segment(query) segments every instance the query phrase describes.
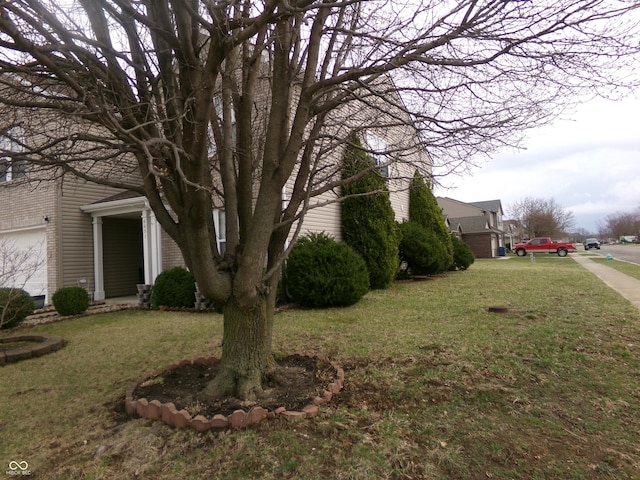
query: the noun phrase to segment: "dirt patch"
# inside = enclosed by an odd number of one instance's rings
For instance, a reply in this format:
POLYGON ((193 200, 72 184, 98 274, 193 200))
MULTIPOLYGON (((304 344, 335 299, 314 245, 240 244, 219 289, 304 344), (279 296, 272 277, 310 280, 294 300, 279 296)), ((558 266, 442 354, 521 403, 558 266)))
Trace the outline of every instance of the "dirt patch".
POLYGON ((133 399, 157 400, 161 403, 173 403, 178 411, 183 409, 193 416, 200 415, 211 418, 215 415, 227 416, 238 410, 248 411, 257 406, 272 412, 282 407, 288 411, 298 411, 309 405, 314 398, 321 396, 328 386, 336 378, 336 369, 328 360, 300 355, 292 355, 278 361, 276 369, 265 384, 264 394, 259 398, 250 402, 231 397, 218 400, 212 400, 201 397, 201 393, 207 383, 214 378, 218 370, 218 362, 207 364, 195 362, 169 369, 140 383, 133 391, 133 399))

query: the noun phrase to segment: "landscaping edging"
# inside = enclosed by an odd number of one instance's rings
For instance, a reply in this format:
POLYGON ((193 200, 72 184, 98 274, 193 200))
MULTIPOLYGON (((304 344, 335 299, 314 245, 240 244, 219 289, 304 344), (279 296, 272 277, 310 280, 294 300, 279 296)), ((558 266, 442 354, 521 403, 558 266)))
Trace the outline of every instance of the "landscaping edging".
POLYGON ((35 357, 39 357, 58 350, 64 346, 67 342, 62 337, 56 336, 25 335, 13 337, 0 338, 0 344, 4 343, 23 342, 36 342, 32 345, 28 345, 13 349, 4 351, 0 351, 0 366, 18 361, 35 357))
POLYGON ((178 428, 192 428, 199 432, 203 432, 211 429, 218 430, 232 429, 236 430, 246 428, 268 418, 282 417, 291 420, 314 417, 319 413, 319 407, 330 402, 333 396, 342 390, 344 383, 344 370, 333 362, 329 362, 336 372, 334 381, 330 383, 320 396, 314 398, 300 411, 289 411, 282 407, 270 411, 257 405, 247 412, 243 410, 237 410, 227 416, 219 414, 210 418, 200 415, 193 417, 185 409, 178 411, 173 403, 162 403, 156 399, 150 401, 145 398, 134 399, 133 394, 137 387, 142 383, 166 372, 190 364, 208 365, 219 361, 216 357, 202 357, 192 361, 186 360, 141 378, 134 382, 125 393, 125 411, 131 416, 136 415, 148 419, 161 419, 165 424, 178 428))

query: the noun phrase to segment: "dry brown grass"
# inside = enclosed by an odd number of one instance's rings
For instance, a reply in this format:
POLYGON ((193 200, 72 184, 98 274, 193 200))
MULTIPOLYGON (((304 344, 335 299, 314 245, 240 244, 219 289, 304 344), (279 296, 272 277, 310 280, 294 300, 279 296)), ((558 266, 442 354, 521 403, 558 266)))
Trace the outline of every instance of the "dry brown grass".
POLYGON ((65 336, 70 344, 53 354, 0 368, 0 462, 26 460, 38 478, 67 479, 93 478, 340 479, 541 479, 640 478, 640 312, 570 259, 550 257, 531 263, 526 259, 479 261, 468 271, 369 293, 358 305, 345 309, 287 311, 276 318, 274 345, 279 353, 322 353, 341 363, 346 372, 345 390, 314 419, 292 424, 280 419, 243 432, 207 432, 177 431, 156 422, 125 417, 120 400, 130 382, 144 373, 183 359, 220 353, 221 317, 163 312, 124 312, 95 316, 35 327, 31 332, 65 336), (490 306, 508 306, 507 314, 487 313, 490 306))

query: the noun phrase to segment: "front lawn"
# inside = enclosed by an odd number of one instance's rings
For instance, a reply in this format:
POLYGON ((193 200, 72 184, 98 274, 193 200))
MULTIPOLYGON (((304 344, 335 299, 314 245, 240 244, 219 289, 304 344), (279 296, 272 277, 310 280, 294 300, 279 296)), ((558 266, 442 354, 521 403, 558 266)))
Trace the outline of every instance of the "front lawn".
POLYGON ((533 264, 529 259, 477 260, 470 269, 419 282, 395 284, 390 290, 369 292, 359 304, 345 309, 284 311, 275 318, 274 350, 284 354, 299 352, 327 355, 345 368, 345 388, 316 418, 292 424, 281 418, 242 432, 210 432, 178 431, 154 421, 129 418, 122 411, 122 397, 128 385, 143 374, 181 360, 220 353, 222 318, 218 315, 131 311, 85 317, 18 331, 63 336, 70 343, 57 353, 0 367, 0 460, 5 470, 10 462, 26 462, 36 478, 67 479, 145 478, 150 479, 200 478, 207 479, 546 479, 637 478, 640 474, 640 312, 570 258, 538 256, 533 264), (491 306, 509 307, 506 314, 488 313, 491 306))

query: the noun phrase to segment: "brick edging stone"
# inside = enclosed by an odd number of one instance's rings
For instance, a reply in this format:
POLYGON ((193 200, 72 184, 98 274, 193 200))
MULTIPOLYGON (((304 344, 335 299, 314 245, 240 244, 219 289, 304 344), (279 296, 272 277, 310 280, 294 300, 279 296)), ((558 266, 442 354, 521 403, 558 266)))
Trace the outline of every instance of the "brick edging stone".
POLYGON ((66 340, 59 336, 23 335, 11 337, 0 338, 0 343, 27 342, 34 342, 34 344, 21 347, 5 351, 0 351, 0 366, 18 361, 35 357, 39 357, 58 350, 67 344, 66 340))
POLYGON ((211 429, 218 430, 230 429, 235 430, 244 429, 267 418, 281 417, 290 420, 295 420, 314 417, 319 413, 319 407, 330 402, 333 396, 341 391, 344 385, 344 370, 334 362, 330 362, 336 373, 334 381, 330 383, 320 396, 314 398, 300 411, 288 411, 283 406, 271 412, 257 405, 247 412, 238 409, 228 416, 218 414, 209 419, 201 414, 194 417, 185 409, 178 411, 172 402, 162 403, 156 399, 150 401, 145 398, 134 399, 133 395, 136 388, 143 382, 180 367, 193 364, 202 365, 211 365, 219 360, 215 357, 202 357, 192 361, 184 360, 165 369, 159 370, 134 382, 125 393, 125 411, 132 416, 137 415, 143 418, 162 420, 165 424, 178 428, 192 428, 199 432, 204 432, 211 429))

